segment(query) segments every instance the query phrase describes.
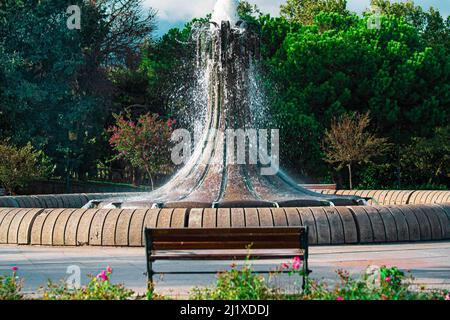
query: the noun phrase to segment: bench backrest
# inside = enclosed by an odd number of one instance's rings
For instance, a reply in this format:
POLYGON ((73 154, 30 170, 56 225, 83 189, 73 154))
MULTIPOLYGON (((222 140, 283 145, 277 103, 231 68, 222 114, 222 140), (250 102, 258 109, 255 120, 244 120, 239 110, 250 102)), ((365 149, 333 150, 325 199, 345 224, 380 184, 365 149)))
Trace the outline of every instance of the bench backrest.
POLYGON ((307 249, 308 243, 308 231, 307 227, 272 227, 268 228, 253 228, 199 229, 190 228, 180 229, 145 229, 146 248, 154 251, 161 250, 232 250, 257 249, 307 249))

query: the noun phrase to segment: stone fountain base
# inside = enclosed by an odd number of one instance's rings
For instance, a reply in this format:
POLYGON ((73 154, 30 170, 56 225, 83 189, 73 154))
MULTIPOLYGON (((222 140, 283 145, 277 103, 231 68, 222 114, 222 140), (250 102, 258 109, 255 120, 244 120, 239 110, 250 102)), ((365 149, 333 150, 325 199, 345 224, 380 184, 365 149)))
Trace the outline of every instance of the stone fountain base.
MULTIPOLYGON (((111 198, 111 194, 83 195, 60 195, 21 197, 0 197, 0 207, 9 206, 0 209, 0 244, 38 245, 47 246, 105 246, 138 247, 143 246, 143 229, 147 227, 168 228, 213 228, 289 226, 310 226, 310 245, 333 245, 450 240, 450 202, 450 191, 354 191, 354 192, 380 195, 372 201, 383 205, 303 208, 283 208, 155 209, 78 209, 91 199, 111 198), (37 204, 44 208, 36 209, 37 204)), ((337 191, 338 194, 351 192, 337 191)))

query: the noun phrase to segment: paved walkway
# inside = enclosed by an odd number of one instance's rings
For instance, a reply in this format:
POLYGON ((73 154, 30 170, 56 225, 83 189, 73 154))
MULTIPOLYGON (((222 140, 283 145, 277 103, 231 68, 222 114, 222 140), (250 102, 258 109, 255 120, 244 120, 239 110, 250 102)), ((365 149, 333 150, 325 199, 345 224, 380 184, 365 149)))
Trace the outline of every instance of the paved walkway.
MULTIPOLYGON (((10 273, 9 268, 14 265, 19 267, 19 275, 25 278, 25 291, 30 292, 35 292, 50 279, 55 282, 68 277, 67 270, 69 266, 78 266, 81 271, 83 285, 87 282, 86 274, 97 274, 100 269, 108 265, 114 269, 113 282, 122 283, 127 287, 139 292, 144 292, 146 283, 145 270, 145 257, 143 248, 108 248, 92 247, 70 248, 15 246, 2 246, 0 248, 0 274, 10 273)), ((383 245, 311 247, 310 266, 313 271, 312 277, 316 279, 324 279, 331 282, 337 280, 334 271, 338 269, 345 269, 353 273, 360 273, 369 265, 378 265, 397 266, 403 270, 412 272, 418 283, 433 287, 446 288, 450 289, 450 242, 383 245)), ((158 291, 165 294, 184 295, 193 287, 209 285, 214 282, 214 276, 195 276, 167 276, 158 281, 158 291)), ((159 262, 156 267, 160 270, 192 270, 196 268, 212 270, 225 270, 232 263, 216 262, 159 262)), ((281 263, 280 261, 254 262, 254 269, 262 268, 272 270, 281 263)))

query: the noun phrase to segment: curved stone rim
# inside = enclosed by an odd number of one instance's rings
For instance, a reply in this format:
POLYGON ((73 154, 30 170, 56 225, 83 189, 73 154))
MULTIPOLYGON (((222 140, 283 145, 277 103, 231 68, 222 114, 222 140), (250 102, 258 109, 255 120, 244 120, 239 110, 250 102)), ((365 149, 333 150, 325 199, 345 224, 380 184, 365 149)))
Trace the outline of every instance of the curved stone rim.
MULTIPOLYGON (((367 203, 370 205, 396 205, 419 204, 441 204, 450 203, 450 190, 435 191, 431 190, 425 190, 423 191, 417 190, 327 190, 312 190, 318 193, 330 195, 335 195, 356 196, 364 198, 373 198, 367 203)), ((95 193, 93 194, 72 194, 50 195, 16 196, 6 196, 0 197, 0 208, 44 208, 42 209, 54 208, 77 209, 82 207, 90 201, 95 200, 109 199, 119 197, 133 197, 145 195, 147 193, 95 193)), ((233 207, 239 208, 238 205, 233 207)))
POLYGON ((88 246, 140 247, 144 245, 143 232, 145 227, 162 228, 219 228, 289 226, 309 226, 310 230, 309 240, 311 245, 336 245, 450 240, 450 204, 435 205, 360 206, 297 208, 264 208, 170 209, 38 209, 0 208, 0 244, 59 246, 88 246))

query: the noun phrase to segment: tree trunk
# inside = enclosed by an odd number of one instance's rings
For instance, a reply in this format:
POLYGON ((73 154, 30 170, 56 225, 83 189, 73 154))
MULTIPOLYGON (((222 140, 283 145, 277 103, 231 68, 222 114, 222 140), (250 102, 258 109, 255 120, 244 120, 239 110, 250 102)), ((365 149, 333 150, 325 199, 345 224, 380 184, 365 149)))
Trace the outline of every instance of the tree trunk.
POLYGON ((149 169, 147 168, 146 167, 146 171, 149 177, 149 178, 151 185, 152 191, 154 191, 154 183, 152 175, 149 169))
POLYGON ((135 168, 131 168, 132 176, 132 182, 133 186, 137 186, 138 184, 136 172, 135 168))
POLYGON ((151 184, 152 191, 154 191, 154 183, 153 178, 151 174, 149 174, 149 176, 151 184))
POLYGON ((353 190, 352 172, 352 169, 351 164, 348 164, 347 167, 348 167, 349 177, 349 184, 350 190, 353 190))
POLYGON ((397 187, 400 191, 402 187, 402 170, 401 159, 401 155, 400 144, 398 144, 397 153, 397 187))

